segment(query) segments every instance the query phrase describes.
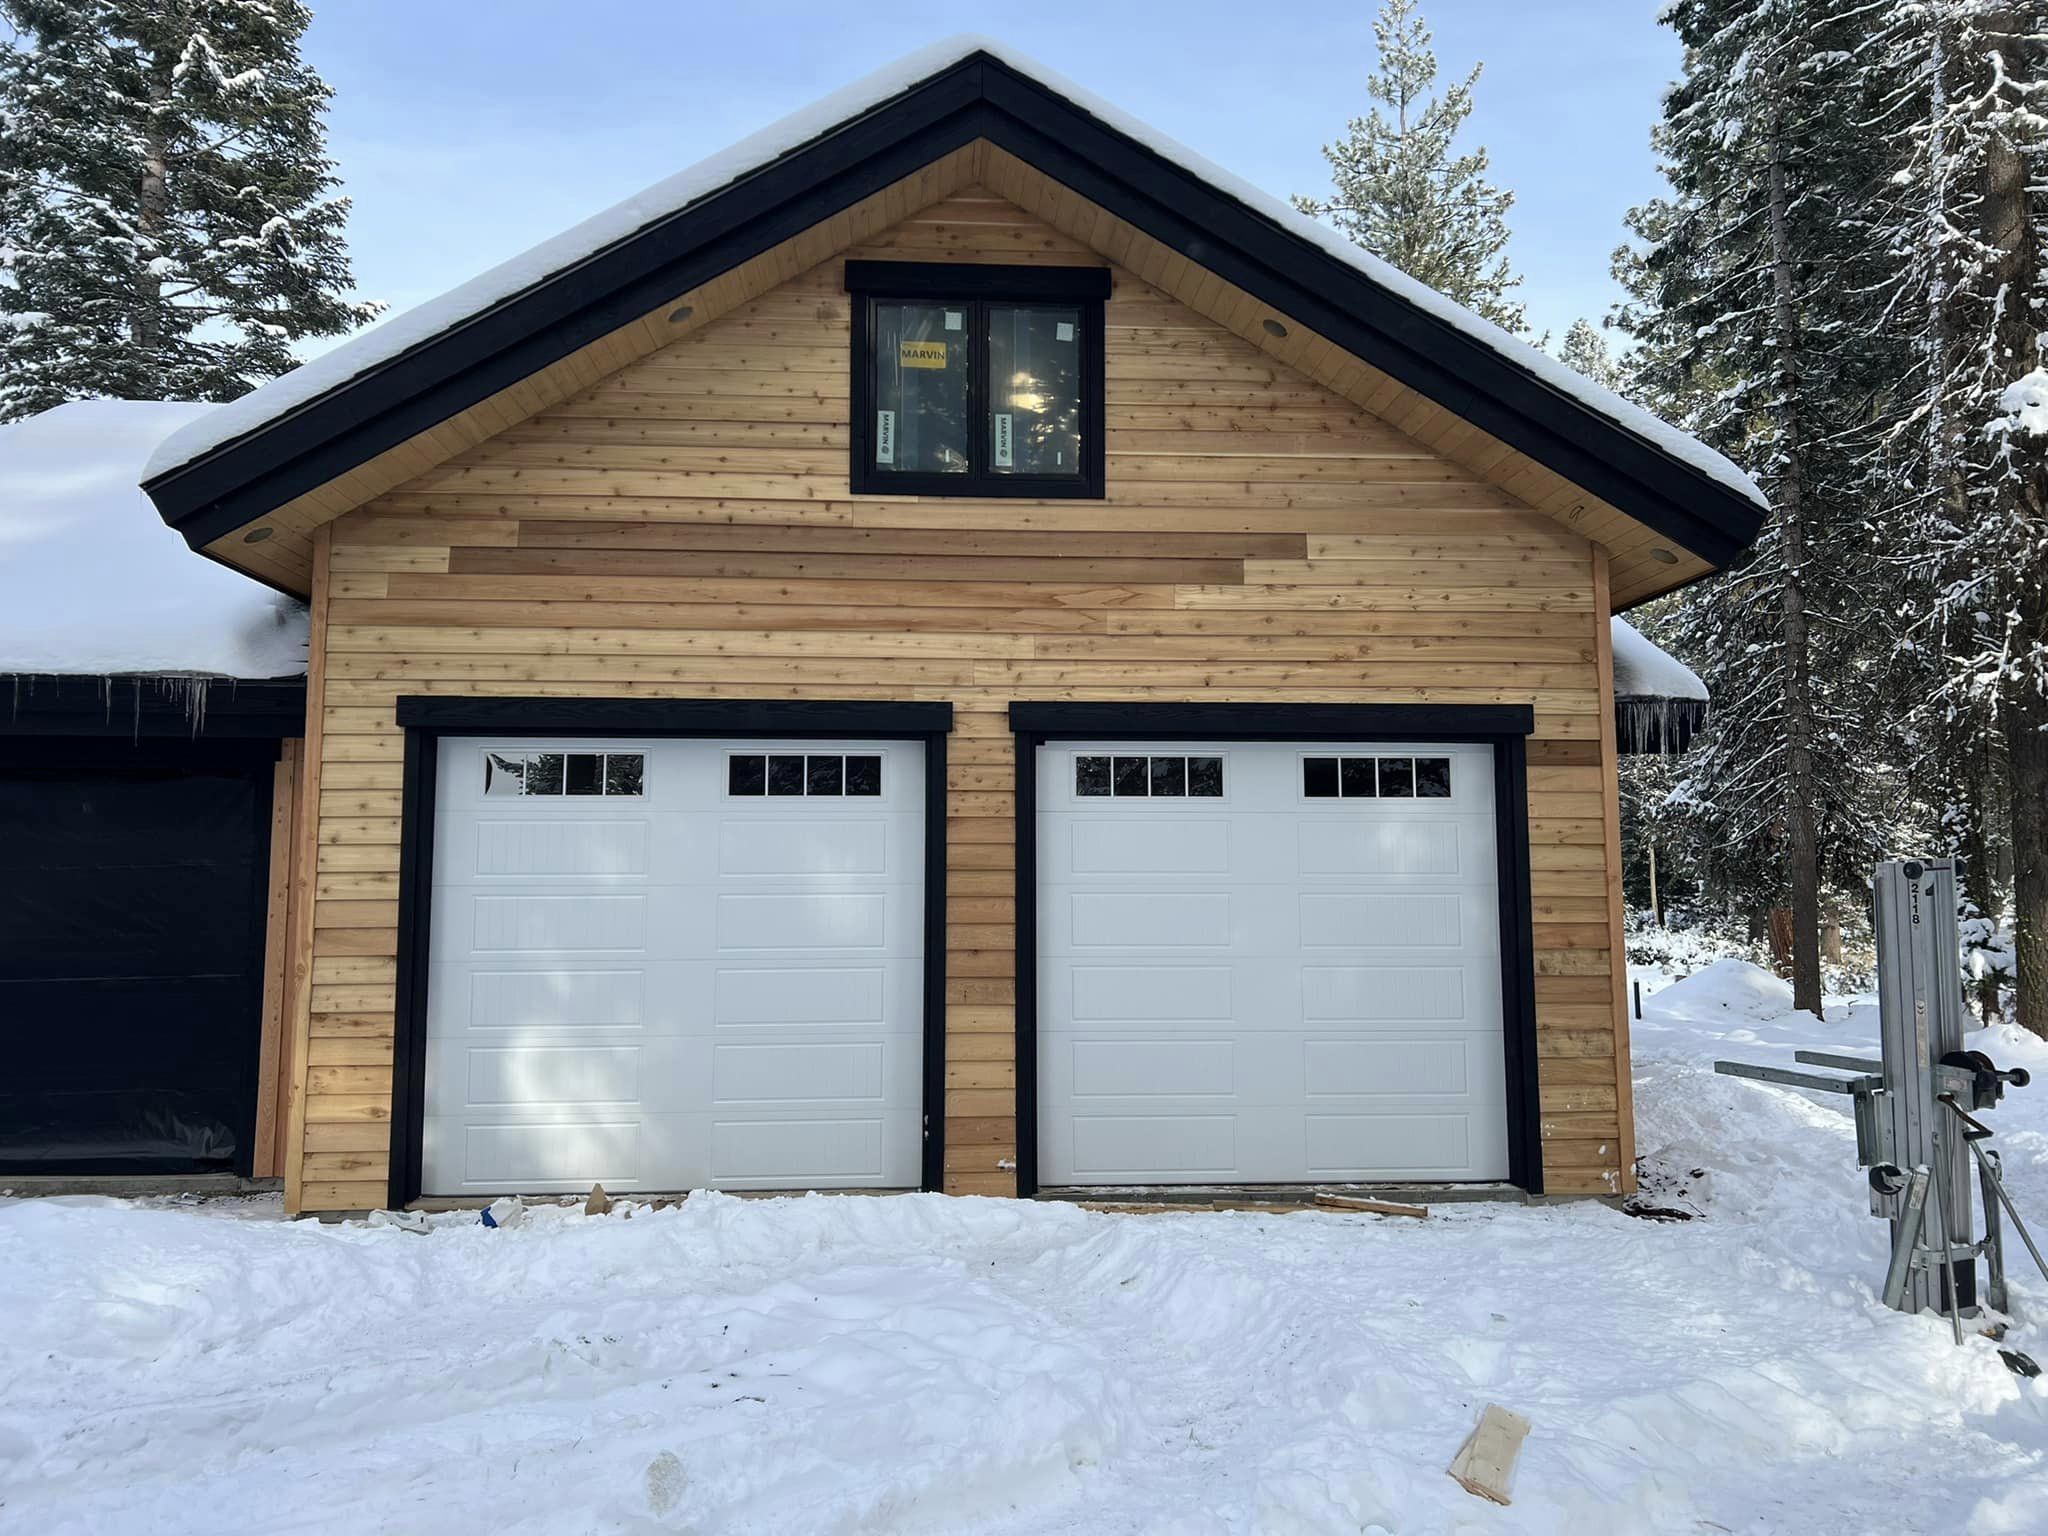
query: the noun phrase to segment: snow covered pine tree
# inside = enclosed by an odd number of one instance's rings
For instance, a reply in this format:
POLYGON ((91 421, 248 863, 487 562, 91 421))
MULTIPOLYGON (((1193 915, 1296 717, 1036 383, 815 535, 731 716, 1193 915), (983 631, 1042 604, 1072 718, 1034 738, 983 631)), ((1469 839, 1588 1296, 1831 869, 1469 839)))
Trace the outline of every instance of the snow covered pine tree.
POLYGON ((2048 362, 2041 339, 2048 328, 2048 123, 2041 110, 2048 87, 2048 5, 2041 0, 1894 0, 1888 15, 1886 65, 1894 82, 1884 117, 1900 129, 1891 222, 1903 260, 1893 292, 1918 365, 1897 436, 1908 446, 1902 480, 1913 513, 1905 553, 1931 575, 1927 589, 1941 651, 1938 676, 1945 732, 1962 765, 1950 818, 1974 857, 1967 894, 1986 950, 2000 947, 1994 921, 2003 871, 1996 832, 2001 810, 2009 820, 2018 1019, 2048 1037, 2048 362))
POLYGON ((298 0, 0 0, 0 19, 14 35, 0 42, 0 419, 29 415, 81 396, 226 400, 294 366, 293 341, 345 332, 371 318, 380 306, 353 301, 342 231, 348 207, 325 154, 322 114, 331 91, 299 58, 298 46, 311 14, 298 0))
POLYGON ((1795 1006, 1820 1012, 1819 905, 1824 874, 1860 884, 1875 824, 1896 783, 1872 742, 1889 735, 1868 661, 1883 632, 1868 617, 1888 611, 1886 578, 1868 519, 1881 477, 1869 404, 1900 371, 1872 296, 1884 274, 1885 249, 1854 211, 1871 203, 1887 168, 1870 122, 1874 82, 1853 49, 1858 24, 1836 0, 1675 0, 1665 15, 1687 46, 1685 69, 1654 136, 1675 196, 1632 211, 1629 225, 1647 249, 1617 254, 1617 273, 1636 295, 1617 317, 1642 342, 1632 362, 1637 396, 1760 473, 1775 509, 1762 539, 1736 570, 1681 597, 1658 630, 1703 674, 1715 697, 1715 714, 1674 792, 1700 857, 1722 887, 1764 903, 1790 891, 1795 1006))
POLYGON ((1476 64, 1465 80, 1434 96, 1438 64, 1430 49, 1431 35, 1413 0, 1385 0, 1374 24, 1380 65, 1366 83, 1375 107, 1349 123, 1347 139, 1322 149, 1331 171, 1334 192, 1327 198, 1294 197, 1295 206, 1314 217, 1325 218, 1357 244, 1415 278, 1514 333, 1525 328, 1524 306, 1512 297, 1522 280, 1511 271, 1505 252, 1510 233, 1504 219, 1515 198, 1484 179, 1489 162, 1485 148, 1454 156, 1453 142, 1473 107, 1472 91, 1484 66, 1476 64))

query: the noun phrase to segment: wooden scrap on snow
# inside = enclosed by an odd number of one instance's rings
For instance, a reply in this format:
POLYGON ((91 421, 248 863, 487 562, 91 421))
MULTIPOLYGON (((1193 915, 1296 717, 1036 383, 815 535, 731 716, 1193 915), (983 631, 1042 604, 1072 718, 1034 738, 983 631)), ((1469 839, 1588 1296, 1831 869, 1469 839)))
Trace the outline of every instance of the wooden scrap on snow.
POLYGON ((1429 1215, 1427 1207, 1320 1192, 1313 1197, 1317 1206, 1385 1215, 1425 1218, 1429 1215))
POLYGON ((1504 1506, 1509 1505, 1513 1470, 1523 1441, 1532 1427, 1529 1420, 1496 1404, 1487 1405, 1474 1429, 1451 1462, 1448 1473, 1469 1492, 1504 1506))
POLYGON ((613 1209, 613 1202, 604 1190, 601 1183, 594 1184, 584 1206, 584 1214, 591 1216, 608 1214, 613 1209))

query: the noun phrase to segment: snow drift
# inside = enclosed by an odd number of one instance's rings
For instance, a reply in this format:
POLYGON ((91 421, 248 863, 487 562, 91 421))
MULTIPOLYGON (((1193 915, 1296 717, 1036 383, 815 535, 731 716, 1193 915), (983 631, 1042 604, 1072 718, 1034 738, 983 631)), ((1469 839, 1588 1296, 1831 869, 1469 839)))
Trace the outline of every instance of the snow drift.
POLYGON ((0 673, 265 679, 305 672, 307 625, 303 605, 193 551, 160 518, 138 487, 144 460, 168 434, 205 419, 216 407, 201 404, 96 400, 70 403, 0 428, 0 673))

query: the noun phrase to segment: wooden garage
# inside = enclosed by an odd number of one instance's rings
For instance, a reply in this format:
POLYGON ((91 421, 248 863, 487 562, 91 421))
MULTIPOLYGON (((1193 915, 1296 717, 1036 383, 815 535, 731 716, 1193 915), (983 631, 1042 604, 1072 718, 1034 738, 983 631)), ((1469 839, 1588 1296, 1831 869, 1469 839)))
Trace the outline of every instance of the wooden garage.
POLYGON ((145 489, 191 546, 310 602, 312 629, 287 1187, 293 1210, 348 1210, 491 1189, 907 1187, 1002 1195, 1115 1185, 1459 1182, 1563 1195, 1633 1187, 1609 615, 1720 568, 1756 535, 1762 498, 1727 462, 1030 64, 971 42, 925 52, 192 425, 157 451, 145 489))

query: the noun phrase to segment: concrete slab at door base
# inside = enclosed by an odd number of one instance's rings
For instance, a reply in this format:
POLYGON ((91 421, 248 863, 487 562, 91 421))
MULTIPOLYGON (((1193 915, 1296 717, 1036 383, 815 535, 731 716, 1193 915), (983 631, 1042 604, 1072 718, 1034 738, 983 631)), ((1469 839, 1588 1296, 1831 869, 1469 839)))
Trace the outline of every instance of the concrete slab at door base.
POLYGON ((249 1178, 231 1174, 196 1174, 192 1175, 66 1175, 27 1177, 0 1177, 0 1194, 28 1198, 88 1195, 118 1198, 178 1196, 217 1197, 275 1193, 282 1189, 281 1178, 249 1178))
POLYGON ((1449 1185, 1366 1183, 1283 1185, 1070 1186, 1039 1189, 1031 1198, 1119 1209, 1142 1208, 1209 1210, 1224 1209, 1318 1209, 1343 1214, 1338 1208, 1314 1204, 1318 1195, 1339 1195, 1423 1206, 1469 1202, 1540 1203, 1543 1199, 1504 1181, 1449 1185))
MULTIPOLYGON (((920 1193, 915 1188, 882 1188, 858 1187, 811 1190, 786 1189, 770 1190, 719 1190, 718 1195, 739 1199, 803 1198, 810 1195, 875 1197, 920 1193)), ((465 1210, 480 1210, 502 1196, 423 1197, 409 1203, 404 1209, 432 1214, 465 1210)), ((698 1191, 690 1190, 620 1192, 612 1197, 615 1204, 659 1208, 679 1204, 698 1191)), ((515 1196, 530 1206, 552 1205, 581 1208, 588 1195, 549 1192, 515 1196)))

